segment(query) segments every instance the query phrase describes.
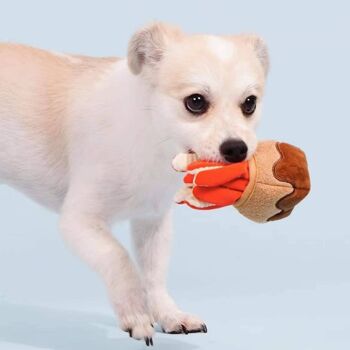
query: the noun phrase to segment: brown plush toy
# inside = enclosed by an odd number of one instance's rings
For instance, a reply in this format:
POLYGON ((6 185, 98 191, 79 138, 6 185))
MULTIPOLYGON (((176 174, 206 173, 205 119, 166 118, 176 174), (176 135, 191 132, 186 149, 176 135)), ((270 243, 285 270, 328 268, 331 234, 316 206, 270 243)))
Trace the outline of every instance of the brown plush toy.
POLYGON ((177 203, 186 204, 193 208, 200 209, 213 209, 233 204, 241 214, 256 222, 265 222, 277 220, 287 217, 295 207, 310 191, 310 180, 305 153, 298 148, 283 142, 269 141, 264 141, 259 143, 257 150, 249 161, 231 164, 217 163, 198 160, 197 156, 193 154, 180 154, 173 160, 173 165, 176 170, 187 172, 184 181, 186 186, 179 191, 175 199, 177 203))
POLYGON ((258 222, 262 222, 278 220, 288 216, 294 208, 310 191, 310 180, 307 162, 304 152, 298 148, 286 143, 270 141, 266 141, 260 143, 254 156, 249 162, 249 182, 241 197, 235 204, 240 213, 252 220, 258 222))

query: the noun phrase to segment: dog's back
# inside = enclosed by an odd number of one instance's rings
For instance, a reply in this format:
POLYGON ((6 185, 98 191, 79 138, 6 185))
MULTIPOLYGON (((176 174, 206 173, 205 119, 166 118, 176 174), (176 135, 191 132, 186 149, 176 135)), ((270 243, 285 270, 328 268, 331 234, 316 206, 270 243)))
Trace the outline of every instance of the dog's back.
POLYGON ((92 80, 96 81, 99 72, 103 73, 117 58, 98 58, 58 54, 17 44, 0 44, 0 182, 8 183, 22 190, 40 202, 55 208, 59 206, 67 188, 67 162, 65 128, 65 120, 69 117, 72 99, 78 98, 83 89, 91 85, 92 80))

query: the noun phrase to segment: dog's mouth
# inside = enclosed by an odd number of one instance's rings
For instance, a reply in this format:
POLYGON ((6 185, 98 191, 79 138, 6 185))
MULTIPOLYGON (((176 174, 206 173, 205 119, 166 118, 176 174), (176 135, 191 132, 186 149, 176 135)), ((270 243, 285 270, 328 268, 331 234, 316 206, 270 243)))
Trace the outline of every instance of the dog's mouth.
POLYGON ((224 159, 223 159, 220 157, 211 158, 203 156, 201 156, 192 149, 188 147, 187 149, 186 147, 186 152, 184 153, 195 155, 198 159, 205 160, 209 162, 220 162, 225 163, 224 159))

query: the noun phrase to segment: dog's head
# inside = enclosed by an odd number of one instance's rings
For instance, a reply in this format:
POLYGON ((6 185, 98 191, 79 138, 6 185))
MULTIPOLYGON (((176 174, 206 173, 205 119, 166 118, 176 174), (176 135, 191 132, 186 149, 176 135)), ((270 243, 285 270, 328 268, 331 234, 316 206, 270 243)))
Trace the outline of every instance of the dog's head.
POLYGON ((156 23, 142 29, 134 35, 129 44, 128 61, 131 71, 149 82, 153 90, 150 108, 157 116, 156 124, 167 130, 168 135, 185 149, 194 151, 202 159, 232 162, 238 162, 248 158, 254 153, 257 144, 255 129, 260 114, 261 104, 268 67, 268 55, 266 46, 261 38, 253 35, 221 36, 201 35, 186 35, 178 29, 161 23, 156 23))

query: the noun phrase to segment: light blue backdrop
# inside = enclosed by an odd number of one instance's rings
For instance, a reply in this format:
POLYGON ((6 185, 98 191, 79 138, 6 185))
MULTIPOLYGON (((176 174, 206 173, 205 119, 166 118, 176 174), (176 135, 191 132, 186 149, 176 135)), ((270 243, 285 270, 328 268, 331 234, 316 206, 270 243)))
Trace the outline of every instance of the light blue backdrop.
MULTIPOLYGON (((208 323, 208 335, 171 336, 157 334, 155 341, 158 349, 321 350, 350 348, 350 289, 349 188, 346 182, 349 178, 349 84, 350 42, 349 7, 346 2, 296 1, 135 1, 37 1, 0 0, 0 40, 9 40, 58 51, 97 55, 125 55, 128 39, 135 29, 151 20, 157 19, 177 24, 190 32, 224 33, 257 32, 265 38, 270 47, 271 67, 262 121, 259 130, 259 138, 273 138, 287 141, 303 148, 308 155, 312 180, 312 193, 295 211, 294 215, 284 221, 263 225, 251 223, 229 209, 212 212, 196 212, 186 208, 176 208, 176 231, 169 281, 172 293, 183 308, 200 315, 208 323)), ((39 349, 80 350, 141 349, 144 345, 130 340, 122 333, 114 329, 114 320, 99 279, 84 265, 64 248, 57 230, 57 217, 9 188, 0 187, 0 349, 39 349)), ((127 225, 116 226, 116 234, 128 246, 127 225)))

